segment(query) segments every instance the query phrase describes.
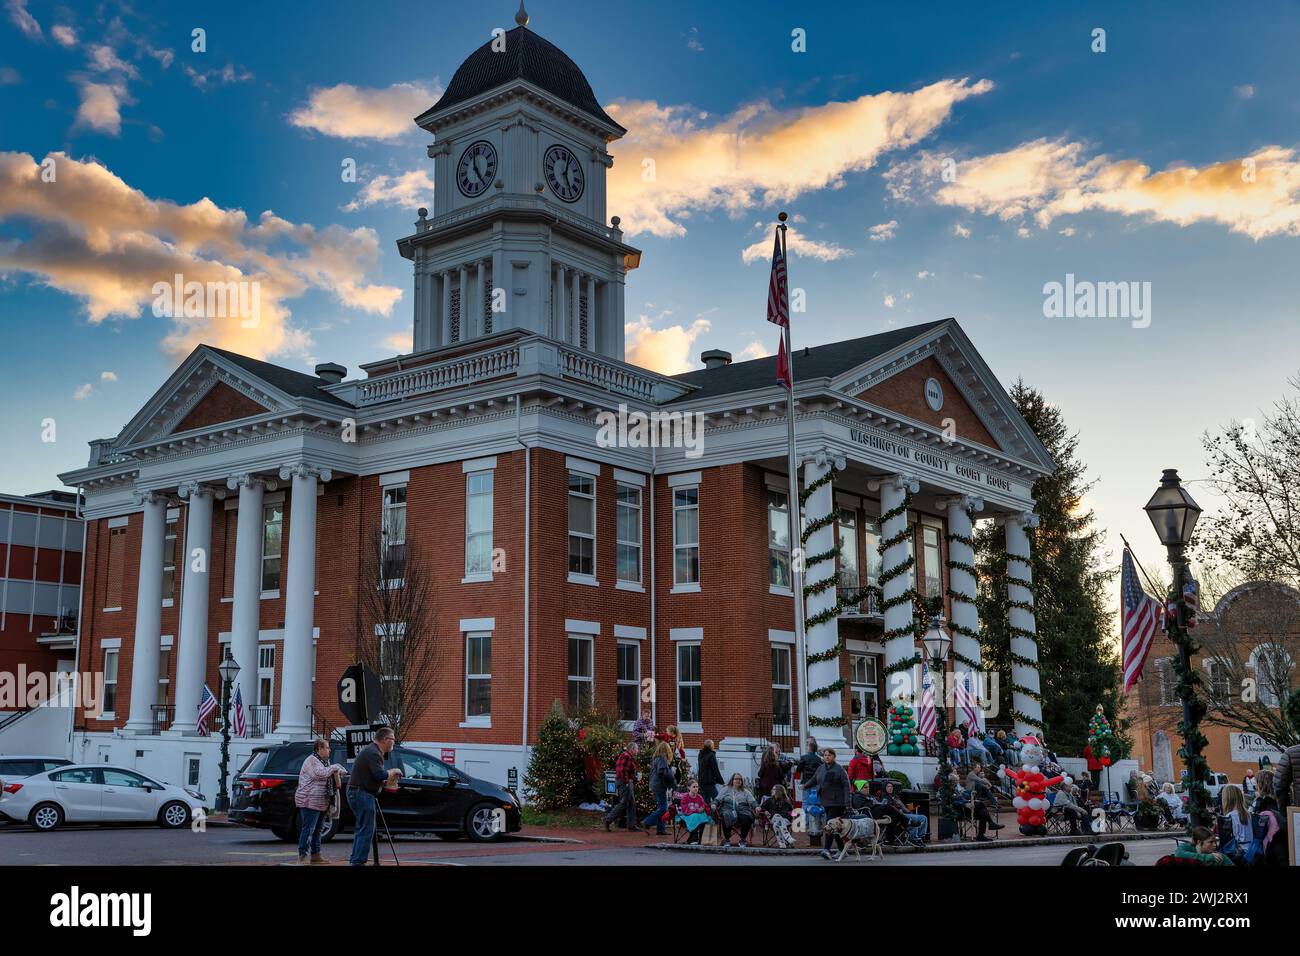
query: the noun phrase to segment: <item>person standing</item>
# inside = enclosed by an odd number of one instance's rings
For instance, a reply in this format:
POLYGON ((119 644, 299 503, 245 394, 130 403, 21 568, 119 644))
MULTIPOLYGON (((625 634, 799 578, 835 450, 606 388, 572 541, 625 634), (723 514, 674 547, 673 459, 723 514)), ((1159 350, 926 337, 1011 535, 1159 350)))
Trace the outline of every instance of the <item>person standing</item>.
POLYGON ((611 831, 611 825, 621 817, 625 819, 626 829, 630 832, 638 832, 641 828, 637 826, 635 793, 637 777, 636 757, 640 746, 635 738, 626 744, 616 761, 615 768, 615 778, 617 789, 617 799, 613 807, 604 817, 602 821, 605 831, 611 831))
POLYGON ((755 782, 758 800, 762 801, 771 793, 774 787, 782 784, 785 774, 784 769, 781 765, 776 745, 772 745, 764 753, 755 782))
POLYGON ((403 775, 398 768, 384 769, 385 760, 395 745, 394 731, 386 726, 374 730, 372 741, 357 753, 348 785, 348 802, 354 816, 354 837, 350 866, 364 866, 374 837, 378 796, 382 788, 403 775))
POLYGON ((714 741, 710 739, 705 741, 698 753, 697 761, 698 765, 697 777, 703 797, 710 805, 717 796, 718 788, 723 782, 723 778, 720 772, 714 741))
MULTIPOLYGON (((820 801, 824 808, 827 822, 844 815, 848 806, 851 789, 847 773, 836 761, 836 752, 829 747, 822 751, 822 765, 817 771, 812 784, 817 789, 820 801)), ((833 843, 837 849, 843 850, 843 839, 826 831, 823 838, 822 858, 831 859, 831 849, 833 843)))
POLYGON ((859 748, 850 762, 848 769, 848 774, 852 787, 859 792, 869 788, 869 784, 874 777, 874 766, 872 758, 859 748))
POLYGON ((799 777, 799 784, 806 789, 813 785, 813 779, 822 766, 822 759, 817 747, 815 739, 809 735, 806 741, 806 750, 799 758, 796 765, 799 777))
POLYGON ((656 802, 656 807, 642 822, 642 826, 648 829, 653 822, 658 836, 667 835, 664 817, 668 810, 669 802, 669 792, 675 781, 674 753, 672 747, 665 741, 660 741, 656 746, 650 770, 650 788, 656 802))
POLYGON ((301 765, 295 797, 295 803, 299 816, 298 856, 300 865, 325 863, 321 853, 321 836, 330 810, 330 799, 326 791, 327 782, 333 776, 336 789, 347 769, 339 764, 328 764, 329 744, 322 738, 316 738, 313 749, 301 765))

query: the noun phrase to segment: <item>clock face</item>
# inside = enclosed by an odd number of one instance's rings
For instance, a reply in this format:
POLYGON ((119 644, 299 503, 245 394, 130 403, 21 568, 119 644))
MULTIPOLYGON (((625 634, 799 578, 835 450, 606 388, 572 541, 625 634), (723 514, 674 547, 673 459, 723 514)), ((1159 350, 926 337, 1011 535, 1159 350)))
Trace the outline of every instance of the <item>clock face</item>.
POLYGON ((582 195, 585 184, 585 175, 581 164, 575 155, 564 146, 554 145, 547 150, 544 157, 543 168, 546 181, 553 194, 562 200, 571 203, 577 201, 582 195))
POLYGON ((497 154, 492 144, 486 141, 478 141, 473 143, 464 150, 458 163, 456 178, 460 191, 468 197, 474 197, 483 193, 495 179, 498 165, 497 154))

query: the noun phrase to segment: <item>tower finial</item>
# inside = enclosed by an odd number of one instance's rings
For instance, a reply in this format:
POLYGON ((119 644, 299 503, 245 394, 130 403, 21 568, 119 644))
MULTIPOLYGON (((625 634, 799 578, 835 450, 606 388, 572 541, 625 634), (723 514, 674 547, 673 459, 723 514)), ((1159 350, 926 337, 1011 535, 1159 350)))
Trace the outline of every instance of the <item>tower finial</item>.
POLYGON ((524 5, 524 0, 521 0, 519 9, 515 16, 515 21, 519 26, 523 27, 528 25, 530 19, 524 5))

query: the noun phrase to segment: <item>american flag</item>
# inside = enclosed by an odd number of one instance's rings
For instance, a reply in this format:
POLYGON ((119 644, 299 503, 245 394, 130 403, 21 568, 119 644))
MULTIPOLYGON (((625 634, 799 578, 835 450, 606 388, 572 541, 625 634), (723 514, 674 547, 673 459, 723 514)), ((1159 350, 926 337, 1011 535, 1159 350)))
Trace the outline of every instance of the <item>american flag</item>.
POLYGON ((207 685, 204 683, 200 702, 198 706, 198 721, 197 732, 199 736, 209 736, 208 721, 217 708, 217 702, 207 685))
POLYGON ((972 690, 973 674, 967 670, 960 673, 960 679, 955 682, 955 692, 956 702, 962 716, 969 727, 975 730, 983 731, 983 712, 979 707, 972 690))
POLYGON ((244 706, 242 700, 242 695, 240 687, 237 684, 233 704, 233 730, 236 737, 247 737, 247 725, 244 706))
POLYGON ((917 722, 918 731, 923 737, 932 738, 937 730, 937 718, 933 684, 927 664, 923 661, 921 665, 922 675, 922 694, 918 709, 917 722))
POLYGON ((789 308, 786 265, 785 258, 782 252, 779 230, 775 236, 767 308, 767 320, 785 328, 789 323, 789 308))
POLYGON ((1141 676, 1143 668, 1162 617, 1160 602, 1146 594, 1139 583, 1130 552, 1126 548, 1123 555, 1121 582, 1121 614, 1123 642, 1124 693, 1128 692, 1141 676))
MULTIPOLYGON (((1184 586, 1183 599, 1187 609, 1186 626, 1189 630, 1197 626, 1197 612, 1199 605, 1199 583, 1189 576, 1184 586)), ((1177 604, 1173 601, 1168 601, 1166 609, 1166 620, 1167 626, 1173 626, 1177 619, 1177 604)))
POLYGON ((789 390, 792 390, 792 380, 791 376, 788 356, 785 345, 784 337, 780 340, 777 361, 777 373, 776 378, 777 382, 789 390))

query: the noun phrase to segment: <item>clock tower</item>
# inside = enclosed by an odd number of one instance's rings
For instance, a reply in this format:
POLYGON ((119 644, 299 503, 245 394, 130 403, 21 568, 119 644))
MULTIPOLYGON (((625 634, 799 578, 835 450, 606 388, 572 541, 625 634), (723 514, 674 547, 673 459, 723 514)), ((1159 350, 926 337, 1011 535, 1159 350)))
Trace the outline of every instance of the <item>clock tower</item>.
POLYGON ((583 74, 566 54, 528 28, 529 18, 521 2, 514 29, 498 32, 459 67, 440 100, 414 121, 435 138, 427 153, 434 162, 435 195, 432 217, 422 208, 415 233, 399 241, 399 251, 414 264, 414 352, 425 352, 514 329, 547 335, 569 346, 624 360, 624 277, 639 264, 640 252, 623 242, 618 217, 606 221, 606 174, 613 161, 606 146, 627 132, 603 111, 583 74))

